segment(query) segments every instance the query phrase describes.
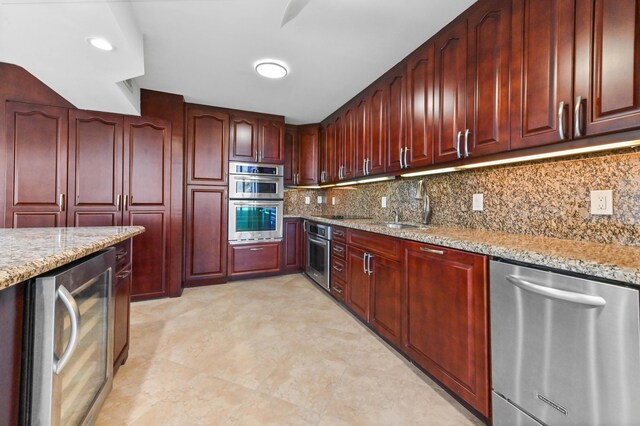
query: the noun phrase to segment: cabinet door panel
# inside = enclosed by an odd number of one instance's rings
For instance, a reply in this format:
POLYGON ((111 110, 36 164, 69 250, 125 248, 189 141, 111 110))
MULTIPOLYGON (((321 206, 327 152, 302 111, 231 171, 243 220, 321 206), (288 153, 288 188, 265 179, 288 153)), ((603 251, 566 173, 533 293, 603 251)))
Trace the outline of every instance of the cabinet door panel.
POLYGON ((229 142, 230 146, 229 160, 236 161, 257 162, 258 140, 258 119, 250 117, 236 116, 230 117, 230 138, 229 142))
POLYGON ((348 275, 347 286, 346 305, 350 308, 365 322, 369 322, 370 292, 370 280, 369 275, 364 272, 364 256, 365 252, 357 248, 347 247, 347 267, 348 275))
POLYGON ((407 158, 410 166, 415 167, 425 166, 433 163, 433 139, 434 135, 433 114, 434 88, 434 50, 433 43, 428 43, 408 60, 407 69, 407 92, 408 104, 407 145, 410 150, 407 158))
POLYGON ((355 131, 353 148, 354 150, 354 175, 359 177, 364 175, 365 169, 365 161, 370 154, 370 145, 369 132, 367 127, 369 118, 368 115, 368 101, 366 96, 356 102, 355 111, 355 131))
POLYGON ((284 164, 284 122, 268 120, 259 120, 260 132, 260 156, 259 160, 263 163, 278 164, 284 164))
POLYGON ((388 148, 388 136, 387 131, 388 117, 386 112, 387 108, 385 91, 384 86, 380 85, 372 90, 370 98, 370 144, 367 156, 370 160, 370 170, 371 174, 385 173, 386 165, 386 155, 388 148))
POLYGON ((295 183, 294 178, 295 174, 299 172, 298 159, 299 161, 298 138, 298 128, 294 126, 286 126, 284 137, 284 154, 285 158, 284 165, 284 185, 294 185, 295 183))
POLYGON ((69 115, 69 164, 68 207, 67 222, 69 226, 116 226, 122 224, 123 166, 123 117, 119 115, 75 110, 70 110, 69 115))
POLYGON ((213 279, 226 276, 227 269, 227 191, 226 187, 196 187, 188 186, 187 191, 187 219, 186 228, 187 236, 186 245, 187 249, 185 262, 186 268, 186 281, 213 279))
POLYGON ((299 128, 298 139, 298 162, 299 184, 304 185, 315 185, 318 181, 318 149, 319 130, 317 125, 312 125, 308 126, 303 126, 299 128))
POLYGON ((580 116, 582 135, 588 136, 640 127, 640 0, 579 0, 576 4, 576 33, 575 96, 582 96, 583 102, 580 116))
POLYGON ((466 105, 467 37, 466 20, 458 20, 448 26, 435 40, 436 88, 436 103, 435 114, 436 118, 435 163, 455 160, 458 159, 459 143, 459 132, 465 133, 466 125, 465 119, 466 105))
POLYGON ((284 272, 296 272, 301 270, 301 261, 302 257, 301 248, 301 235, 302 231, 301 222, 299 219, 285 219, 283 225, 284 229, 283 244, 283 263, 282 268, 284 272))
POLYGON ((168 214, 164 212, 133 211, 128 214, 128 226, 145 226, 145 232, 133 238, 132 275, 132 299, 136 300, 154 297, 161 297, 166 295, 165 271, 166 267, 166 247, 168 214))
POLYGON ((119 274, 123 274, 123 278, 117 277, 116 280, 114 295, 114 353, 113 358, 114 364, 118 367, 125 360, 127 355, 124 351, 128 351, 129 337, 131 277, 130 272, 131 264, 127 269, 119 274), (127 270, 130 273, 127 275, 127 270))
POLYGON ((512 58, 512 109, 511 148, 515 149, 560 142, 558 113, 560 102, 564 102, 564 128, 566 137, 570 137, 572 126, 572 115, 573 29, 574 9, 572 0, 520 0, 514 3, 514 19, 517 19, 513 36, 514 48, 512 58))
POLYGON ((401 268, 401 264, 378 256, 374 256, 371 263, 371 267, 373 271, 371 283, 371 323, 376 330, 390 341, 399 346, 401 342, 401 283, 402 279, 401 268))
POLYGON ((506 151, 509 147, 509 106, 511 35, 511 0, 486 0, 475 5, 471 10, 468 20, 468 41, 469 67, 467 107, 467 126, 471 131, 468 142, 469 155, 477 156, 506 151))
POLYGON ((244 275, 260 273, 279 272, 281 263, 280 254, 281 243, 266 243, 264 244, 229 245, 229 275, 244 275))
POLYGON ((229 128, 229 117, 227 113, 199 107, 187 106, 187 133, 186 137, 187 161, 187 184, 227 184, 227 167, 229 128))
POLYGON ((342 156, 343 172, 343 179, 347 180, 354 177, 354 166, 353 168, 354 156, 355 130, 355 105, 349 105, 344 113, 344 136, 342 156))
POLYGON ((388 120, 387 125, 388 135, 386 171, 399 170, 401 162, 400 157, 400 148, 406 149, 405 126, 405 111, 406 103, 405 96, 406 90, 405 86, 406 74, 405 66, 392 72, 387 82, 387 114, 388 120))
POLYGON ((334 156, 335 168, 334 166, 335 174, 335 180, 340 180, 344 179, 344 175, 342 174, 344 171, 345 152, 344 125, 344 120, 341 115, 336 117, 334 123, 334 148, 335 146, 334 156))
POLYGON ((37 226, 65 226, 66 221, 64 207, 67 188, 67 155, 68 109, 8 102, 6 110, 7 151, 6 186, 6 226, 24 226, 28 223, 37 226), (61 195, 63 203, 61 207, 61 195))
POLYGON ((326 174, 327 182, 334 182, 338 180, 338 164, 336 144, 336 127, 334 122, 328 122, 325 127, 325 141, 326 145, 325 150, 326 156, 324 161, 326 169, 326 174))

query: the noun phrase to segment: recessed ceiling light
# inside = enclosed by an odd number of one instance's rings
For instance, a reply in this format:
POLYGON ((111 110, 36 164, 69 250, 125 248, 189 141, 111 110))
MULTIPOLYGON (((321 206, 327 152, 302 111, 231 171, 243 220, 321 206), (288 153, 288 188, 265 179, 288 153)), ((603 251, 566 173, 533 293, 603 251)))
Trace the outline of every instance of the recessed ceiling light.
POLYGON ((262 76, 267 78, 276 79, 282 78, 286 76, 288 71, 286 67, 282 64, 271 61, 264 61, 260 62, 255 66, 256 72, 262 76))
POLYGON ((97 37, 91 37, 86 40, 92 45, 92 46, 98 49, 106 51, 110 51, 114 50, 114 46, 107 40, 103 38, 97 37))

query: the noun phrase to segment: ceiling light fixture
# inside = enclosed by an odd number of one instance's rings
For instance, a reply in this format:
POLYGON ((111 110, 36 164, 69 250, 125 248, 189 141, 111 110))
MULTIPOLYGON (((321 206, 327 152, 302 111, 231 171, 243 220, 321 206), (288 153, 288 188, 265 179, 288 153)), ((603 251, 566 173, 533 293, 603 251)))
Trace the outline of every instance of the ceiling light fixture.
POLYGON ((107 40, 103 38, 99 37, 91 37, 87 39, 87 40, 89 44, 98 49, 105 51, 112 51, 114 50, 114 46, 107 40))
POLYGON ((264 77, 272 79, 279 79, 284 77, 287 75, 288 71, 285 65, 272 60, 261 61, 255 65, 255 69, 257 73, 264 77))

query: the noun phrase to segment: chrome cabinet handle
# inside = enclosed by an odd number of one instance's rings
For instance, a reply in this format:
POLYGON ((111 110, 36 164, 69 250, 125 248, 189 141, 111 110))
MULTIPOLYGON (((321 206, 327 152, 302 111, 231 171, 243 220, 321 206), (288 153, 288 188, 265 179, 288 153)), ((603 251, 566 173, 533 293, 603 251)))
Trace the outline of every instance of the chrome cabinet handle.
POLYGON ((367 274, 368 270, 367 269, 367 258, 369 254, 368 253, 364 253, 363 258, 363 270, 364 274, 367 274))
POLYGON ((64 286, 60 286, 57 291, 57 295, 63 303, 69 314, 71 327, 69 340, 67 346, 59 359, 54 362, 54 370, 55 374, 59 375, 69 360, 78 345, 78 337, 80 333, 80 313, 76 302, 74 298, 68 290, 64 286))
POLYGON ((258 161, 258 150, 255 150, 255 156, 254 154, 255 160, 257 163, 258 161))
POLYGON ((459 131, 457 135, 457 141, 456 150, 457 158, 460 159, 461 157, 461 141, 462 131, 459 131))
POLYGON ((127 270, 122 273, 117 275, 117 278, 120 279, 124 279, 128 277, 131 273, 132 272, 129 268, 129 270, 127 270))
POLYGON ((399 159, 400 163, 400 168, 402 169, 404 168, 403 163, 403 156, 404 148, 400 148, 400 155, 399 159))
POLYGON ((250 251, 261 251, 264 249, 262 248, 250 248, 250 251))
POLYGON ((465 136, 464 145, 464 154, 465 158, 468 158, 470 154, 469 151, 469 145, 468 147, 470 131, 471 130, 467 129, 466 128, 464 138, 465 136))
POLYGON ((366 168, 367 164, 367 160, 365 158, 363 161, 363 175, 365 176, 367 175, 366 168))
POLYGON ((338 272, 342 272, 343 270, 343 268, 340 268, 335 265, 334 264, 333 269, 336 270, 338 272))
POLYGON ((258 162, 261 162, 263 159, 262 152, 260 149, 258 152, 258 162))
POLYGON ((595 296, 542 286, 542 285, 535 284, 515 275, 506 275, 506 280, 512 284, 524 290, 541 295, 548 298, 562 300, 574 303, 586 305, 592 307, 602 307, 606 305, 606 300, 599 296, 595 296))
POLYGON ((344 250, 342 247, 334 247, 334 252, 341 254, 345 251, 344 250))
POLYGON ((373 272, 371 268, 371 260, 374 256, 370 254, 368 254, 367 263, 367 271, 368 275, 371 275, 373 272))
POLYGON ((120 211, 121 209, 121 194, 118 194, 116 200, 116 205, 117 211, 120 211))
POLYGON ((410 149, 405 147, 404 156, 404 168, 408 168, 407 155, 407 154, 410 149))
POLYGON ((60 193, 62 194, 59 194, 59 211, 62 212, 64 211, 64 194, 60 193))
POLYGON ((119 260, 127 256, 127 251, 125 250, 121 250, 116 253, 116 260, 119 260))
POLYGON ((565 102, 561 101, 559 105, 558 112, 558 133, 561 140, 564 140, 566 136, 565 133, 564 122, 564 118, 565 102))
POLYGON ((124 198, 124 209, 127 210, 128 210, 129 195, 125 195, 124 198))
POLYGON ((340 294, 344 293, 343 292, 339 287, 335 286, 333 287, 332 287, 335 291, 336 293, 340 294))
POLYGON ((443 255, 446 253, 442 250, 439 250, 433 249, 426 247, 420 247, 420 250, 424 252, 441 255, 443 255))
POLYGON ((342 237, 344 236, 344 232, 342 231, 337 231, 337 230, 332 233, 336 236, 342 237))
POLYGON ((366 162, 366 174, 369 175, 370 173, 370 159, 367 159, 366 162))
POLYGON ((581 129, 581 119, 580 121, 581 114, 582 98, 581 96, 577 96, 576 100, 576 104, 574 114, 574 127, 575 137, 579 137, 583 136, 581 129))
POLYGON ((326 171, 323 170, 322 173, 322 179, 321 179, 323 183, 326 183, 327 179, 327 175, 326 171))

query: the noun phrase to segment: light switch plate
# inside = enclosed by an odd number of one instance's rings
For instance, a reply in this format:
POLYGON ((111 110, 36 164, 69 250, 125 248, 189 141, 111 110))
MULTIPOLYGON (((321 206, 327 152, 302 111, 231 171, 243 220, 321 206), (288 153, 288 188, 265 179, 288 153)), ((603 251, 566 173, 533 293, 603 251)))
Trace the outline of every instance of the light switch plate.
POLYGON ((384 196, 382 197, 381 198, 381 207, 383 208, 387 208, 387 198, 388 197, 384 196))
POLYGON ((335 205, 336 203, 336 198, 334 197, 332 197, 332 205, 335 205))
POLYGON ((595 190, 590 192, 591 206, 591 215, 613 215, 613 199, 612 190, 595 190))
POLYGON ((309 196, 305 196, 305 204, 308 205, 310 204, 310 198, 309 196))
POLYGON ((322 204, 323 202, 323 197, 321 196, 317 196, 317 202, 318 204, 322 204))
POLYGON ((481 193, 479 194, 473 194, 472 209, 474 211, 483 211, 483 194, 481 193))

